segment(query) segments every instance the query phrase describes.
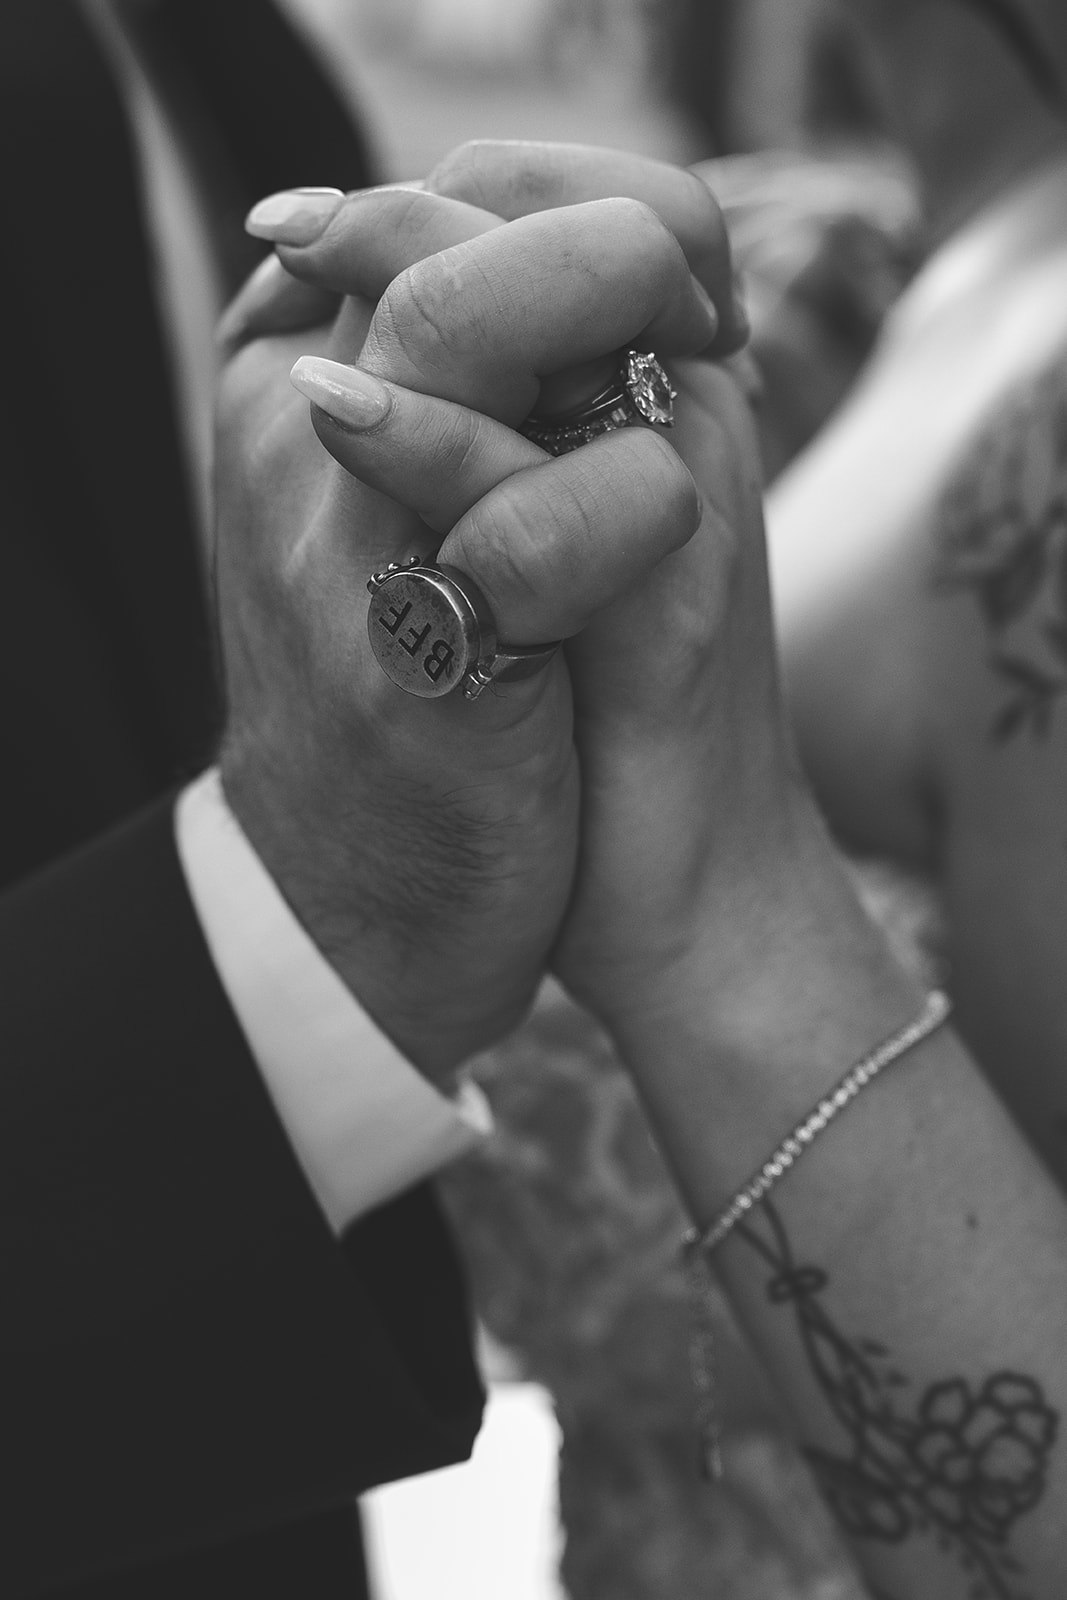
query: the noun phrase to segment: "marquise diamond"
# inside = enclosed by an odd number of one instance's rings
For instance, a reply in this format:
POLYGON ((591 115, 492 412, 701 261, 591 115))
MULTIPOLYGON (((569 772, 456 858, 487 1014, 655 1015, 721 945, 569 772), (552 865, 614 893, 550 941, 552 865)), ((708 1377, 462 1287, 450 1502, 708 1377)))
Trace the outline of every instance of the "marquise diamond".
POLYGON ((663 367, 653 354, 631 351, 626 356, 626 387, 636 409, 645 421, 661 426, 672 426, 674 419, 674 401, 676 394, 663 367))

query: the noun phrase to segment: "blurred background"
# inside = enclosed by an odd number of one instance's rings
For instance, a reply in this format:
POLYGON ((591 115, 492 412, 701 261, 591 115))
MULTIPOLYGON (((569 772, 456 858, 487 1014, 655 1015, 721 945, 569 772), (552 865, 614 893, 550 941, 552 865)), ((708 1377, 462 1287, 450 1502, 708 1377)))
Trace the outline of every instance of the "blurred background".
POLYGON ((398 181, 423 175, 454 145, 470 138, 536 139, 614 146, 681 164, 716 163, 704 172, 728 214, 738 268, 743 272, 765 391, 761 425, 767 481, 776 477, 830 415, 868 353, 884 314, 914 269, 917 219, 914 185, 898 151, 887 137, 878 59, 847 0, 284 0, 291 12, 321 43, 364 125, 382 177, 398 181))
POLYGON ((713 162, 704 172, 726 211, 744 284, 765 391, 760 427, 768 484, 810 440, 854 380, 886 313, 917 265, 918 203, 909 169, 887 134, 880 62, 847 0, 284 0, 294 17, 317 36, 363 123, 383 179, 416 179, 463 139, 541 139, 618 147, 685 165, 713 162))
POLYGON ((420 174, 455 143, 468 137, 545 138, 620 146, 677 161, 796 143, 812 136, 849 135, 870 127, 872 112, 856 42, 837 6, 824 0, 286 0, 292 10, 328 38, 370 124, 385 173, 396 179, 420 174))

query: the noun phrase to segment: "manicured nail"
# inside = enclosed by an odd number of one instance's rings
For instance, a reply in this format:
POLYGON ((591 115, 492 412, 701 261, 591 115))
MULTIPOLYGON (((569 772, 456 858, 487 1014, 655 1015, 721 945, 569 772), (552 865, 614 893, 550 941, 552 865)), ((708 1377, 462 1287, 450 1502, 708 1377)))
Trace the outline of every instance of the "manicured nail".
POLYGON ((249 234, 276 244, 303 246, 313 243, 324 231, 344 197, 341 191, 333 188, 300 188, 270 195, 257 203, 246 217, 244 227, 249 234))
POLYGON ((296 389, 340 425, 354 431, 368 430, 382 421, 391 409, 393 401, 391 391, 375 378, 360 369, 320 357, 304 356, 296 362, 290 374, 290 380, 296 389))
POLYGON ((718 313, 713 301, 704 286, 694 277, 692 281, 695 294, 705 310, 708 320, 708 343, 715 339, 719 329, 720 321, 718 313))
POLYGON ((746 294, 744 276, 740 273, 735 273, 733 284, 733 320, 738 339, 743 342, 748 338, 751 332, 751 322, 746 303, 746 294))
POLYGON ((269 286, 276 282, 278 273, 283 271, 278 257, 271 253, 259 265, 245 284, 236 298, 222 313, 215 329, 215 339, 217 347, 224 351, 231 343, 235 343, 245 332, 250 322, 250 313, 260 304, 269 286))

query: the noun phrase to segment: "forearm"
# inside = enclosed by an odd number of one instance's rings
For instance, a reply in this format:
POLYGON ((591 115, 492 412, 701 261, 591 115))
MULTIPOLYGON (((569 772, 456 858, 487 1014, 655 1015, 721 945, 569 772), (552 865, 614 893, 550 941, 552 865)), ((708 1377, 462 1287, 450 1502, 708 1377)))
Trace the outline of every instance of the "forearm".
MULTIPOLYGON (((878 1078, 828 1127, 714 1258, 737 1310, 786 1397, 825 1491, 875 1588, 897 1600, 937 1595, 1050 1596, 1058 1592, 1067 1555, 1055 1423, 1067 1397, 1060 1356, 1067 1319, 1067 1215, 1061 1198, 949 1030, 942 1029, 878 1078), (1023 1577, 1000 1569, 1005 1551, 1021 1564, 1023 1577)), ((713 984, 678 975, 648 1028, 629 1018, 620 1037, 696 1221, 706 1225, 852 1063, 920 1010, 921 995, 895 965, 814 835, 797 905, 782 901, 747 947, 742 922, 711 919, 722 954, 705 954, 713 984)))

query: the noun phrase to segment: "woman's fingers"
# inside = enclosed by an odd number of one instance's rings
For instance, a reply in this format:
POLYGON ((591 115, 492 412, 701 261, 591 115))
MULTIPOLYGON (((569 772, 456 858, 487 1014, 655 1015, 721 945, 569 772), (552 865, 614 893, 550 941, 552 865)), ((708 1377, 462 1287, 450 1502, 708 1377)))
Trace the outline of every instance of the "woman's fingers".
POLYGON ((648 205, 678 240, 693 271, 716 304, 721 327, 711 354, 726 355, 741 347, 748 335, 747 317, 735 291, 729 242, 722 211, 707 184, 696 174, 669 164, 621 151, 584 146, 524 141, 471 141, 454 149, 428 176, 425 189, 512 220, 520 216, 609 196, 625 196, 648 205))
POLYGON ((629 345, 653 348, 662 355, 705 351, 718 326, 714 307, 693 279, 678 241, 646 205, 626 199, 605 199, 521 218, 425 259, 394 278, 375 311, 361 356, 361 366, 409 387, 451 399, 513 424, 535 409, 542 378, 600 360, 629 345))
MULTIPOLYGON (((230 347, 264 332, 307 326, 329 314, 335 302, 301 295, 288 280, 294 279, 319 292, 376 302, 392 280, 425 258, 453 248, 499 227, 498 223, 600 199, 624 197, 648 207, 677 240, 689 266, 714 307, 716 320, 705 353, 720 357, 741 348, 749 329, 733 280, 729 243, 721 211, 706 184, 693 173, 642 157, 588 147, 532 143, 476 142, 461 146, 440 164, 425 184, 394 185, 344 195, 332 190, 294 190, 271 196, 254 208, 246 226, 258 237, 276 244, 282 269, 265 266, 243 293, 225 321, 222 336, 230 347)), ((354 355, 350 329, 342 330, 334 353, 354 355)))
POLYGON ((221 317, 216 337, 225 359, 252 339, 318 325, 334 319, 345 296, 375 304, 393 277, 417 260, 499 225, 502 220, 464 203, 421 193, 418 183, 351 192, 300 189, 276 193, 257 203, 245 221, 251 235, 277 247, 259 266, 221 317))
POLYGON ((616 152, 566 146, 485 144, 464 146, 437 169, 435 182, 443 186, 442 193, 424 185, 392 185, 318 201, 318 210, 309 214, 306 190, 273 196, 252 211, 247 225, 257 236, 274 243, 289 274, 317 287, 376 301, 392 279, 419 260, 498 227, 503 216, 473 197, 480 187, 499 196, 504 220, 590 200, 624 197, 646 204, 676 236, 694 274, 714 303, 720 325, 709 353, 723 355, 742 344, 748 330, 734 292, 729 246, 720 210, 704 182, 681 169, 616 152))
MULTIPOLYGON (((277 253, 291 275, 319 288, 346 295, 358 295, 376 302, 392 278, 415 262, 500 226, 502 218, 472 204, 429 193, 414 185, 391 185, 352 193, 339 199, 334 210, 323 218, 322 231, 295 244, 275 237, 277 253)), ((258 237, 272 236, 260 230, 258 237)))
POLYGON ((474 504, 512 472, 545 462, 545 452, 501 423, 453 402, 414 392, 359 369, 325 358, 304 356, 297 361, 290 376, 294 386, 312 402, 315 431, 334 459, 355 477, 416 514, 442 538, 474 504))
POLYGON ((501 638, 514 645, 572 636, 691 537, 701 517, 697 494, 688 470, 666 442, 645 428, 619 430, 561 458, 550 458, 502 424, 458 405, 318 359, 304 358, 294 367, 293 382, 315 403, 315 430, 334 458, 349 473, 415 513, 445 537, 438 557, 472 576, 486 595, 501 638))
MULTIPOLYGON (((337 359, 374 365, 364 348, 370 310, 381 296, 385 303, 372 324, 372 349, 394 309, 405 339, 419 309, 463 337, 456 320, 453 293, 478 322, 477 299, 486 313, 484 341, 496 336, 490 327, 495 309, 514 328, 513 308, 535 322, 559 299, 560 327, 567 326, 567 306, 577 289, 599 276, 616 312, 632 311, 619 319, 615 348, 637 341, 652 345, 663 355, 707 348, 716 335, 717 315, 701 285, 691 277, 677 242, 646 206, 622 198, 518 220, 506 226, 487 211, 415 188, 396 186, 349 195, 339 202, 318 238, 300 247, 278 246, 286 270, 347 293, 333 329, 329 353, 337 359), (558 280, 546 283, 546 272, 558 273, 558 280)), ((563 347, 536 375, 549 380, 542 393, 532 388, 530 405, 549 413, 568 410, 603 387, 615 369, 607 342, 593 337, 582 354, 563 347)), ((498 352, 504 365, 510 365, 511 338, 498 352)), ((387 374, 413 386, 410 370, 387 374)))

